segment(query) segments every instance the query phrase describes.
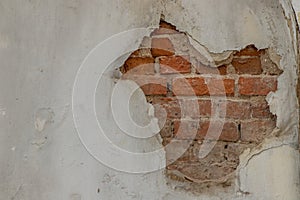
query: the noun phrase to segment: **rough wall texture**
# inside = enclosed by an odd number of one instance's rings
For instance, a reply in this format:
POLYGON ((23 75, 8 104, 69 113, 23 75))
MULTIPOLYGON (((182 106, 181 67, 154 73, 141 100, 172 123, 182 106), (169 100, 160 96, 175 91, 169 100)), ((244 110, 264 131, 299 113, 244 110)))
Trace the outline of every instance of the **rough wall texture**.
POLYGON ((275 92, 277 88, 277 78, 282 72, 269 56, 268 49, 258 50, 254 45, 250 45, 239 51, 229 51, 223 59, 215 54, 210 55, 212 59, 210 63, 204 64, 203 56, 190 44, 188 36, 183 32, 179 32, 174 25, 161 20, 160 27, 154 30, 149 37, 145 37, 139 49, 132 53, 120 69, 123 74, 122 78, 135 81, 142 89, 149 103, 153 104, 155 108, 155 116, 159 119, 161 131, 162 143, 166 147, 170 142, 176 144, 175 148, 166 148, 167 170, 167 176, 172 179, 190 182, 201 183, 213 182, 218 183, 224 183, 234 176, 234 172, 239 164, 239 156, 245 149, 260 144, 266 137, 272 137, 271 133, 276 128, 276 116, 270 112, 266 97, 271 91, 275 92), (200 147, 203 141, 214 141, 218 141, 212 151, 204 158, 199 158, 200 147), (179 159, 174 160, 172 155, 180 153, 179 149, 184 149, 186 142, 191 144, 179 159), (224 124, 219 137, 212 137, 218 133, 217 124, 224 124), (222 95, 227 97, 219 102, 211 100, 222 95), (209 128, 213 135, 207 135, 209 128))
MULTIPOLYGON (((296 17, 290 2, 285 0, 254 0, 250 1, 230 0, 216 0, 212 1, 202 0, 161 0, 157 1, 143 0, 112 0, 108 1, 88 0, 25 0, 21 2, 16 0, 3 0, 0 4, 1 15, 0 52, 1 63, 0 84, 1 94, 0 101, 0 138, 0 195, 0 199, 47 200, 58 199, 81 200, 86 199, 171 200, 194 199, 217 200, 224 199, 233 200, 284 199, 299 200, 299 151, 295 151, 298 132, 298 103, 295 89, 298 77, 298 42, 296 32, 296 17), (236 183, 230 187, 218 187, 208 192, 204 190, 193 196, 182 182, 166 181, 164 172, 160 171, 144 174, 131 174, 119 172, 103 165, 93 158, 84 147, 78 137, 72 116, 71 101, 73 86, 78 69, 87 54, 98 44, 114 34, 134 28, 158 26, 161 12, 167 21, 176 25, 179 30, 187 32, 196 42, 191 41, 196 50, 201 43, 208 52, 219 53, 226 51, 238 51, 253 43, 259 50, 267 49, 272 60, 284 71, 277 79, 277 91, 266 96, 270 110, 277 118, 276 125, 281 130, 276 137, 268 138, 257 147, 245 150, 240 157, 236 173, 236 183)), ((110 119, 109 104, 105 104, 100 114, 107 124, 107 129, 110 134, 119 133, 114 139, 118 140, 120 145, 128 146, 139 152, 153 148, 155 142, 138 143, 134 140, 122 137, 110 119)), ((103 100, 110 95, 112 88, 104 86, 101 92, 103 100)), ((105 50, 115 54, 121 45, 116 44, 105 50)), ((134 36, 123 48, 129 49, 136 41, 134 36)), ((114 80, 109 79, 101 85, 108 86, 114 85, 114 80)), ((142 162, 130 162, 131 166, 140 166, 142 162)), ((129 162, 120 157, 121 163, 129 162)), ((140 113, 139 109, 134 109, 135 113, 140 113)))

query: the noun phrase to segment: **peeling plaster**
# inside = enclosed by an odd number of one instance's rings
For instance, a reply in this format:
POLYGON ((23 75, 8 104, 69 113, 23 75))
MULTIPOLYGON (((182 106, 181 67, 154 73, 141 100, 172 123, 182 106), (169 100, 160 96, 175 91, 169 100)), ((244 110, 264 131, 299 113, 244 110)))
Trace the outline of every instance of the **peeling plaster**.
MULTIPOLYGON (((2 199, 15 199, 20 198, 26 200, 55 199, 69 199, 73 200, 86 199, 149 199, 180 200, 205 199, 209 200, 280 199, 298 200, 297 178, 299 174, 299 153, 295 153, 298 130, 298 107, 295 89, 297 84, 298 52, 295 17, 289 1, 260 0, 250 1, 228 0, 208 1, 204 0, 158 1, 154 2, 149 0, 139 1, 126 0, 98 1, 91 0, 63 1, 27 1, 21 4, 13 0, 5 0, 1 2, 2 12, 0 22, 3 32, 1 42, 1 59, 4 65, 0 86, 3 91, 3 103, 6 114, 1 125, 1 133, 0 170, 0 194, 2 199), (30 133, 50 131, 46 125, 50 118, 42 116, 32 119, 32 113, 42 107, 63 108, 70 103, 72 86, 78 67, 88 52, 101 41, 114 34, 135 27, 158 26, 161 12, 165 15, 165 19, 175 25, 182 31, 186 31, 203 48, 210 52, 219 54, 228 51, 239 50, 252 43, 259 49, 268 48, 273 50, 274 61, 284 72, 279 79, 279 89, 267 100, 278 117, 277 125, 281 130, 273 134, 281 137, 267 140, 261 146, 251 151, 246 151, 241 158, 241 165, 237 175, 239 182, 233 190, 220 191, 217 187, 214 191, 193 195, 177 184, 167 186, 163 171, 148 174, 136 175, 121 173, 105 167, 92 158, 82 146, 76 134, 71 115, 64 114, 61 120, 52 122, 55 129, 50 129, 53 137, 50 145, 37 151, 31 149, 30 133), (34 71, 41 66, 45 66, 43 78, 34 71), (110 175, 111 182, 101 182, 106 174, 110 175), (15 103, 15 96, 19 97, 21 103, 15 103), (16 146, 15 151, 11 151, 11 146, 16 146), (97 193, 97 188, 101 188, 100 194, 97 193), (272 180, 264 184, 266 180, 272 180), (285 165, 289 170, 284 169, 285 165)), ((119 139, 118 143, 138 149, 151 148, 151 143, 133 146, 134 142, 119 139)), ((42 140, 33 142, 34 146, 44 144, 42 140)), ((128 45, 133 41, 128 41, 128 45)))
POLYGON ((295 200, 299 199, 299 181, 300 179, 298 171, 299 169, 295 168, 295 166, 299 165, 299 154, 297 150, 288 144, 281 143, 276 145, 274 144, 267 148, 263 149, 258 152, 252 153, 252 155, 246 159, 247 161, 244 166, 240 168, 239 173, 240 190, 247 194, 250 199, 258 199, 256 200, 265 199, 288 199, 295 200), (264 192, 270 190, 271 187, 272 192, 264 192), (262 196, 263 192, 266 195, 262 196), (274 173, 277 176, 273 176, 274 173))

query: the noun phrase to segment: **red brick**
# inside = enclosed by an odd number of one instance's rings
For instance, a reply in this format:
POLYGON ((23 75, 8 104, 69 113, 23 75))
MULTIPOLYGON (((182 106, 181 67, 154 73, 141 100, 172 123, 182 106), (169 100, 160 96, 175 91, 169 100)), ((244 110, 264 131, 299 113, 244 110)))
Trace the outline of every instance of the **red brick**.
POLYGON ((227 73, 227 66, 225 65, 218 67, 211 67, 203 65, 201 62, 198 62, 195 67, 196 69, 196 73, 199 74, 213 74, 226 75, 227 73))
POLYGON ((171 56, 167 57, 165 56, 159 58, 160 68, 160 72, 161 74, 165 74, 184 73, 190 73, 191 71, 191 64, 189 61, 189 57, 187 56, 171 56))
POLYGON ((238 82, 239 88, 239 93, 242 95, 246 95, 248 96, 253 95, 267 95, 269 92, 278 90, 277 89, 277 77, 240 77, 238 82))
POLYGON ((172 87, 173 93, 176 95, 208 95, 209 93, 206 83, 205 84, 205 79, 201 77, 202 78, 197 77, 199 78, 178 78, 173 80, 172 87))
POLYGON ((164 116, 164 112, 166 112, 167 116, 167 118, 180 118, 181 116, 181 108, 179 100, 175 99, 177 98, 163 97, 156 97, 155 99, 154 97, 151 103, 154 105, 155 109, 155 116, 159 119, 166 116, 164 116))
POLYGON ((226 103, 216 103, 215 108, 211 107, 213 106, 211 101, 209 100, 196 99, 194 100, 183 100, 182 107, 182 112, 185 117, 189 117, 195 119, 195 118, 206 117, 210 117, 214 115, 218 114, 219 117, 225 117, 229 119, 250 119, 251 117, 251 104, 250 102, 242 101, 237 101, 227 100, 226 103), (218 111, 216 108, 219 107, 218 111), (198 110, 196 109, 197 107, 198 105, 198 110), (215 113, 217 111, 220 113, 215 113), (226 109, 225 111, 225 107, 226 105, 226 109), (199 103, 196 105, 194 104, 199 103))
POLYGON ((195 121, 182 120, 180 121, 178 120, 174 122, 174 132, 176 139, 185 139, 190 140, 197 139, 204 140, 202 139, 211 140, 230 141, 235 142, 233 141, 238 141, 240 137, 239 134, 238 129, 236 124, 232 122, 224 122, 223 127, 222 126, 222 121, 199 121, 201 122, 195 121), (208 130, 210 131, 208 136, 208 130), (220 133, 220 136, 216 135, 220 133))
POLYGON ((164 124, 160 123, 161 122, 159 119, 159 126, 161 130, 160 133, 161 137, 166 140, 171 138, 173 135, 173 122, 170 120, 166 120, 164 124))
MULTIPOLYGON (((183 156, 182 160, 177 160, 169 165, 167 168, 167 174, 170 178, 175 180, 186 181, 187 177, 200 182, 205 181, 211 180, 222 179, 235 171, 239 163, 239 157, 245 149, 250 147, 251 145, 247 144, 243 144, 227 142, 223 142, 219 141, 215 145, 211 151, 209 152, 207 156, 203 158, 199 158, 199 150, 204 147, 199 143, 193 143, 183 156)), ((165 153, 168 154, 168 151, 165 153)))
POLYGON ((227 79, 210 78, 206 78, 207 85, 209 90, 209 94, 212 95, 226 95, 230 96, 234 94, 235 84, 235 83, 234 79, 227 79))
POLYGON ((210 100, 200 100, 194 99, 196 100, 183 100, 182 107, 182 112, 185 117, 195 118, 204 117, 210 117, 211 115, 212 105, 210 100), (198 110, 197 108, 198 106, 198 110))
POLYGON ((149 74, 153 75, 155 73, 154 68, 154 59, 150 57, 131 57, 126 60, 124 65, 125 71, 125 73, 136 74, 141 74, 145 75, 149 74))
POLYGON ((250 102, 240 101, 236 101, 228 100, 224 103, 220 103, 220 109, 224 109, 220 111, 221 115, 221 117, 224 117, 225 115, 222 115, 223 112, 225 114, 224 110, 226 105, 226 117, 226 118, 239 119, 250 119, 251 117, 251 106, 250 102))
POLYGON ((151 49, 149 48, 143 47, 145 48, 140 48, 131 53, 130 58, 133 57, 152 57, 151 53, 151 49))
POLYGON ((242 121, 241 124, 241 140, 247 142, 254 142, 259 143, 263 141, 263 139, 267 137, 273 130, 276 126, 276 124, 275 120, 270 119, 264 120, 260 119, 258 120, 246 121, 242 121))
POLYGON ((253 45, 249 45, 243 49, 235 54, 235 56, 260 56, 263 51, 264 50, 259 50, 253 45))
POLYGON ((227 66, 225 65, 221 65, 223 66, 219 66, 218 68, 220 75, 226 75, 227 73, 227 66))
POLYGON ((121 78, 134 81, 140 86, 143 91, 145 95, 166 95, 167 93, 167 79, 162 77, 151 76, 143 75, 128 75, 126 74, 121 78))
POLYGON ((160 23, 159 28, 154 30, 151 34, 151 36, 165 34, 175 34, 180 33, 176 30, 176 26, 173 25, 169 23, 164 21, 160 21, 160 23))
POLYGON ((198 132, 198 131, 200 128, 200 122, 198 121, 197 121, 178 120, 174 121, 174 134, 176 139, 186 140, 190 140, 199 139, 198 132))
POLYGON ((167 146, 165 146, 167 164, 169 164, 175 161, 182 161, 187 163, 190 162, 190 161, 192 154, 190 150, 190 146, 191 146, 193 142, 192 141, 184 140, 179 140, 173 139, 169 141, 167 142, 169 142, 167 146))
POLYGON ((267 101, 264 99, 256 99, 258 100, 254 100, 251 104, 252 117, 255 118, 272 118, 274 116, 270 111, 267 101))
POLYGON ((153 57, 165 56, 169 56, 174 55, 175 49, 174 51, 174 47, 171 41, 167 38, 152 38, 151 51, 153 57))
POLYGON ((257 75, 262 74, 263 70, 262 71, 261 61, 259 57, 252 57, 250 58, 234 58, 232 62, 232 64, 234 67, 237 74, 246 74, 257 75))
POLYGON ((235 84, 233 79, 210 78, 198 77, 194 77, 192 78, 178 78, 174 80, 173 81, 172 85, 173 93, 176 95, 188 96, 195 95, 199 96, 204 95, 233 95, 234 93, 235 84))

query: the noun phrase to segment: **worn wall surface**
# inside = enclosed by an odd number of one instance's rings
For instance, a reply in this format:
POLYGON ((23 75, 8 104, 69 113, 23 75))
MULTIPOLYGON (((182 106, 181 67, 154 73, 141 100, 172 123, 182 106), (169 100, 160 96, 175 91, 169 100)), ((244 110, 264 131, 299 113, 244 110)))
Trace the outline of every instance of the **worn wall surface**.
POLYGON ((300 22, 300 2, 296 0, 292 0, 292 5, 295 12, 297 19, 299 25, 300 22))
MULTIPOLYGON (((296 93, 298 62, 298 46, 295 16, 290 2, 281 0, 251 1, 227 0, 207 1, 203 0, 155 1, 146 0, 140 1, 122 0, 103 1, 91 0, 50 0, 43 1, 35 0, 27 1, 3 0, 0 4, 0 53, 2 62, 0 107, 1 114, 0 143, 0 199, 68 199, 72 200, 89 199, 201 199, 299 199, 299 153, 297 149, 298 121, 298 106, 296 93), (278 80, 278 91, 269 94, 267 98, 272 113, 276 114, 278 131, 276 137, 266 140, 258 147, 252 150, 246 150, 241 156, 234 186, 226 189, 218 188, 193 194, 176 182, 167 185, 163 170, 144 174, 133 174, 116 171, 99 163, 87 150, 79 140, 72 113, 72 91, 78 69, 86 56, 97 44, 114 34, 134 28, 157 26, 162 13, 166 20, 176 25, 179 30, 184 31, 195 41, 194 47, 205 48, 208 52, 219 53, 228 50, 239 50, 252 43, 260 49, 267 48, 272 49, 274 58, 283 71, 278 80)), ((117 135, 113 140, 117 144, 138 151, 149 150, 160 143, 154 140, 149 143, 136 144, 136 140, 128 140, 117 135)), ((105 107, 100 107, 99 118, 106 122, 105 128, 110 132, 117 131, 105 107)), ((114 79, 107 78, 99 95, 110 95, 114 79)), ((125 41, 122 48, 130 50, 137 47, 140 41, 135 41, 135 39, 125 41)), ((143 93, 139 92, 136 96, 136 101, 144 105, 143 93)), ((107 49, 117 56, 118 43, 107 49)), ((143 164, 137 161, 127 162, 127 168, 143 164)), ((140 112, 142 107, 137 106, 132 110, 140 112)), ((295 10, 300 8, 295 0, 295 10)), ((125 61, 125 57, 120 59, 121 63, 125 61)), ((138 119, 144 119, 137 113, 138 119)), ((121 157, 120 163, 126 163, 121 157)), ((105 105, 106 100, 99 100, 105 105)))

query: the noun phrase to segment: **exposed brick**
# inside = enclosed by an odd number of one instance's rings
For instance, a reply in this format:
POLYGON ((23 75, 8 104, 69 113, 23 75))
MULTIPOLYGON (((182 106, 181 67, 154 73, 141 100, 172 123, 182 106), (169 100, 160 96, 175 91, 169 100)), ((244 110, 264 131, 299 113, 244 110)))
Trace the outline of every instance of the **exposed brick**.
POLYGON ((203 77, 197 77, 199 78, 194 77, 196 78, 176 78, 172 83, 172 89, 174 94, 177 95, 199 95, 208 95, 209 93, 208 88, 203 77))
POLYGON ((130 58, 133 57, 152 57, 151 52, 151 48, 147 48, 143 47, 145 48, 140 48, 136 50, 131 53, 130 58))
POLYGON ((182 110, 183 116, 193 118, 193 119, 203 117, 211 117, 212 115, 216 115, 218 114, 219 117, 225 117, 229 119, 250 119, 251 117, 251 103, 247 101, 237 101, 227 100, 224 102, 215 103, 215 106, 210 100, 196 99, 191 99, 187 100, 183 100, 182 103, 182 110), (226 109, 225 111, 225 107, 226 105, 226 109), (219 107, 218 111, 217 107, 219 107), (219 113, 215 113, 215 112, 219 112, 219 113), (216 107, 211 107, 214 106, 216 107), (198 106, 198 111, 197 109, 198 106))
MULTIPOLYGON (((215 185, 215 180, 221 180, 235 171, 239 163, 239 156, 244 150, 255 146, 264 139, 268 137, 276 125, 276 117, 271 114, 265 98, 268 93, 277 89, 277 77, 281 72, 269 57, 268 50, 258 50, 254 45, 250 45, 240 51, 230 55, 226 60, 215 59, 217 67, 210 64, 205 65, 201 63, 202 59, 201 52, 197 52, 190 44, 186 34, 178 31, 174 25, 161 20, 160 27, 152 32, 150 37, 144 37, 139 49, 133 52, 120 69, 123 74, 121 78, 133 80, 140 86, 146 95, 146 100, 154 106, 154 114, 158 119, 158 124, 161 129, 160 134, 166 153, 166 161, 168 165, 166 174, 173 179, 192 182, 206 182, 212 181, 211 185, 215 185), (209 151, 206 157, 199 157, 199 152, 204 149, 209 151), (219 97, 223 95, 231 96, 222 102, 219 97), (224 124, 214 116, 222 117, 226 117, 224 124), (207 142, 215 146, 211 149, 204 146, 207 142), (182 96, 177 99, 175 95, 182 96)), ((197 185, 188 184, 191 188, 195 186, 199 189, 197 185)), ((205 188, 208 185, 200 185, 205 188)))
POLYGON ((173 122, 170 120, 166 120, 164 124, 160 123, 161 122, 163 121, 161 120, 159 120, 159 124, 160 130, 161 128, 160 134, 163 139, 167 138, 171 138, 173 135, 173 122))
POLYGON ((164 21, 160 21, 159 28, 155 29, 151 34, 151 36, 165 34, 173 34, 180 33, 175 29, 177 28, 173 25, 169 23, 164 21))
POLYGON ((267 95, 269 92, 278 90, 277 89, 277 77, 240 77, 238 82, 239 88, 239 93, 242 95, 248 95, 246 96, 255 95, 267 95))
POLYGON ((234 58, 232 62, 233 67, 234 66, 236 73, 241 74, 245 74, 258 75, 262 73, 263 72, 261 64, 261 61, 259 57, 253 57, 249 58, 234 58))
POLYGON ((226 75, 227 73, 227 66, 225 65, 223 65, 219 67, 212 67, 206 66, 200 62, 198 62, 195 67, 197 75, 198 74, 215 74, 226 75))
POLYGON ((169 166, 170 171, 169 169, 167 175, 170 179, 178 181, 198 182, 202 181, 206 182, 211 180, 212 181, 219 179, 226 176, 235 171, 237 165, 228 162, 224 163, 212 163, 215 165, 209 165, 208 163, 202 162, 195 162, 197 163, 189 162, 175 162, 169 166), (177 170, 171 170, 173 169, 171 168, 175 169, 177 170))
POLYGON ((121 78, 134 81, 140 86, 143 91, 145 95, 166 95, 167 93, 167 79, 162 77, 153 76, 141 75, 128 75, 126 74, 121 78))
POLYGON ((262 142, 264 138, 265 138, 272 132, 276 125, 276 124, 275 120, 269 119, 265 120, 259 119, 261 120, 243 121, 241 123, 241 140, 247 142, 254 142, 258 143, 262 142))
POLYGON ((169 164, 175 161, 183 161, 188 163, 190 159, 192 153, 188 152, 190 148, 190 145, 192 145, 192 141, 184 140, 179 140, 173 139, 169 141, 168 140, 168 145, 166 146, 165 147, 167 164, 169 164))
POLYGON ((218 68, 220 75, 226 75, 227 73, 227 66, 225 65, 223 65, 219 67, 218 68))
POLYGON ((198 139, 201 137, 199 136, 198 135, 198 131, 200 128, 200 123, 201 122, 197 121, 177 120, 175 121, 174 122, 174 134, 176 139, 185 140, 191 140, 198 139))
POLYGON ((235 86, 234 79, 209 78, 199 77, 193 77, 191 78, 178 78, 173 81, 172 85, 173 93, 176 95, 188 96, 195 95, 199 96, 204 95, 233 95, 235 86))
POLYGON ((234 93, 235 87, 235 83, 234 79, 224 78, 225 79, 213 78, 206 78, 207 85, 209 90, 209 94, 212 95, 223 95, 232 96, 234 93))
POLYGON ((154 66, 154 59, 150 57, 131 57, 126 60, 124 65, 125 73, 136 74, 148 75, 149 74, 153 75, 155 73, 154 66))
POLYGON ((151 51, 153 57, 165 56, 169 56, 174 55, 175 50, 174 49, 172 42, 167 38, 152 38, 151 51))
POLYGON ((156 97, 152 99, 152 104, 154 105, 155 109, 155 116, 159 118, 164 117, 166 111, 167 116, 165 117, 170 118, 180 118, 181 116, 181 110, 180 103, 176 98, 164 97, 156 97))
POLYGON ((272 118, 274 116, 270 111, 269 106, 267 102, 264 98, 261 98, 257 99, 253 99, 251 105, 251 110, 253 119, 254 118, 272 118))
POLYGON ((250 102, 241 101, 237 101, 227 100, 226 102, 222 103, 220 103, 220 109, 224 109, 220 111, 221 117, 224 117, 226 113, 226 118, 239 119, 250 119, 251 115, 251 106, 250 102), (223 112, 225 108, 226 105, 226 111, 227 112, 223 112), (221 114, 224 113, 223 115, 221 114))
POLYGON ((193 143, 190 147, 182 157, 176 161, 167 166, 167 173, 168 177, 175 180, 184 181, 189 180, 189 182, 216 180, 229 175, 234 172, 237 167, 239 163, 239 156, 245 149, 252 145, 247 145, 231 143, 223 142, 217 142, 213 148, 205 158, 199 158, 199 151, 201 147, 202 149, 202 144, 198 143, 193 143), (188 159, 188 162, 184 161, 188 159), (179 171, 181 173, 175 173, 179 171))
POLYGON ((199 121, 184 120, 178 121, 180 120, 176 120, 174 123, 174 133, 176 138, 179 139, 185 139, 189 140, 198 139, 203 140, 204 138, 207 140, 212 140, 231 141, 235 141, 239 140, 239 134, 238 129, 236 124, 232 122, 226 122, 218 121, 203 121, 197 122, 199 121), (210 131, 208 134, 208 130, 210 131), (223 123, 223 128, 222 126, 223 123), (220 134, 219 136, 217 135, 220 134))
POLYGON ((160 72, 161 74, 165 74, 184 73, 190 73, 191 71, 191 64, 189 61, 189 57, 187 56, 171 56, 167 57, 165 56, 159 58, 160 68, 160 72))
POLYGON ((264 50, 259 50, 253 45, 249 45, 243 49, 235 54, 235 56, 260 56, 263 51, 264 50))
POLYGON ((203 117, 207 117, 211 116, 212 105, 210 100, 204 100, 200 99, 198 100, 196 99, 192 100, 188 99, 190 100, 183 100, 182 107, 182 112, 185 117, 196 118, 203 117), (197 108, 198 106, 198 110, 197 108))
POLYGON ((268 52, 266 52, 262 54, 261 58, 261 62, 263 70, 264 75, 265 74, 272 75, 280 75, 283 71, 280 69, 278 67, 269 57, 267 53, 268 52))
POLYGON ((236 124, 233 122, 224 122, 222 129, 221 126, 222 123, 218 121, 211 121, 209 122, 205 122, 202 124, 203 128, 201 132, 199 132, 199 135, 207 134, 209 129, 208 129, 210 126, 210 130, 211 138, 209 137, 206 139, 210 139, 214 140, 219 129, 221 129, 221 135, 220 135, 218 140, 225 141, 237 142, 240 138, 240 136, 238 130, 237 124, 236 124))

